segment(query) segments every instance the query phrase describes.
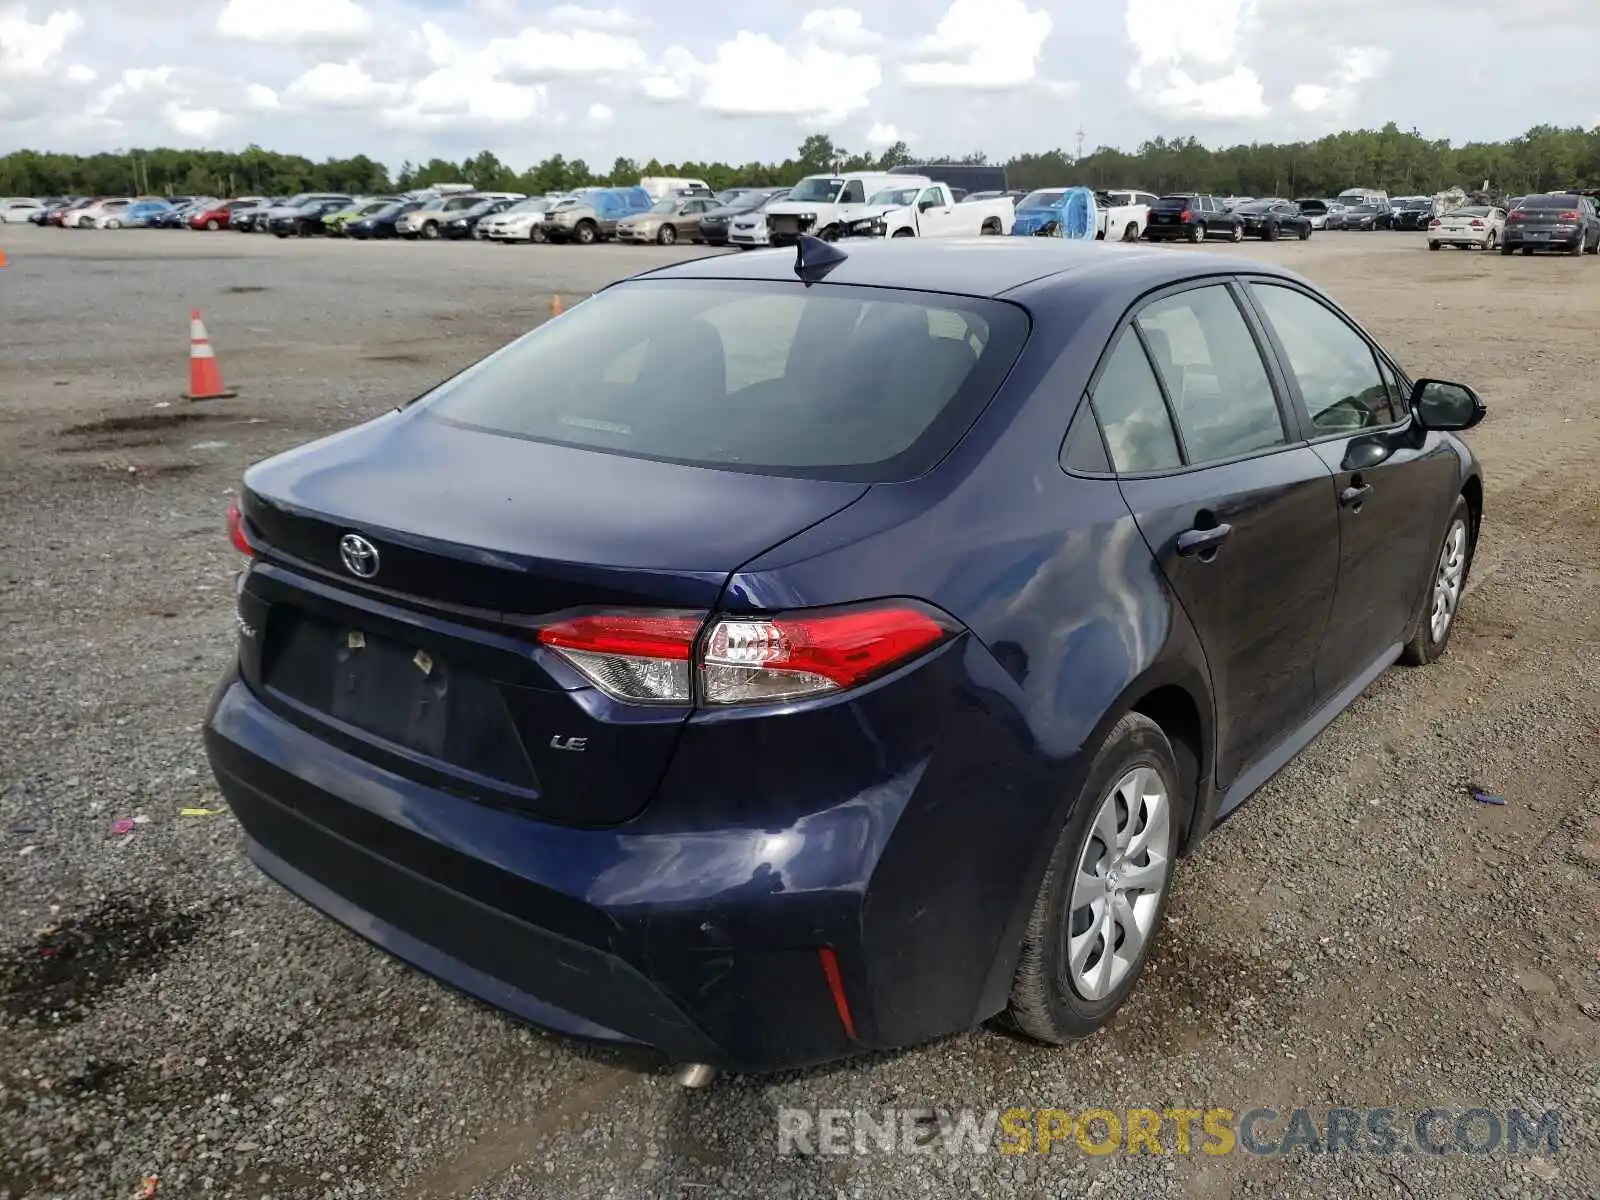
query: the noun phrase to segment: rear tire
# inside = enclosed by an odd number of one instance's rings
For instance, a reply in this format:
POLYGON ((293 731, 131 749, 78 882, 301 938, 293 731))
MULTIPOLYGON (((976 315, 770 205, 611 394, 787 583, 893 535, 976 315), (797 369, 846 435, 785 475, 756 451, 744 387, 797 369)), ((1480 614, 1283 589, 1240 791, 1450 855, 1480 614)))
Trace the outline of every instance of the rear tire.
POLYGON ((1435 661, 1445 653, 1458 617, 1475 549, 1475 540, 1471 511, 1464 496, 1458 496, 1434 561, 1433 572, 1420 600, 1418 616, 1411 636, 1402 652, 1401 661, 1407 666, 1424 666, 1435 661))
POLYGON ((891 240, 899 238, 909 238, 915 236, 914 231, 909 228, 899 228, 891 236, 891 240))
POLYGON ((1486 253, 1494 250, 1498 243, 1498 236, 1491 230, 1486 238, 1482 248, 1486 253))
POLYGON ((1428 243, 1428 249, 1431 251, 1439 251, 1441 248, 1441 243, 1436 240, 1430 240, 1428 243))
POLYGON ((1298 234, 1299 240, 1304 241, 1309 239, 1312 233, 1312 227, 1308 224, 1301 227, 1298 234))
POLYGON ((1509 256, 1513 254, 1515 248, 1509 245, 1503 245, 1500 248, 1501 255, 1505 256, 1509 256))
POLYGON ((1196 244, 1203 243, 1206 239, 1206 231, 1203 223, 1197 222, 1191 225, 1189 233, 1189 239, 1191 243, 1196 244))
POLYGON ((1141 714, 1128 713, 1113 726, 1091 763, 1085 783, 1061 832, 1041 885, 1021 946, 1005 1019, 1019 1031, 1045 1043, 1065 1043, 1089 1037, 1107 1022, 1132 991, 1157 939, 1170 895, 1181 809, 1186 802, 1172 745, 1158 725, 1141 714), (1104 891, 1087 884, 1111 877, 1104 891))
POLYGON ((206 231, 217 231, 220 227, 220 223, 215 219, 210 219, 205 222, 206 231))
POLYGON ((1231 229, 1230 240, 1235 243, 1243 242, 1244 237, 1244 230, 1242 224, 1234 224, 1231 229))

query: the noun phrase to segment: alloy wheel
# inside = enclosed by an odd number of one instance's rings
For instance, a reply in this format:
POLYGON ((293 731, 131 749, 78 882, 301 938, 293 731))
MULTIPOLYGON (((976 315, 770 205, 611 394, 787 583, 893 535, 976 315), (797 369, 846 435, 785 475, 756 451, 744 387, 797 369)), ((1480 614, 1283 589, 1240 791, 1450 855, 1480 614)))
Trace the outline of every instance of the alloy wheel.
POLYGON ((1447 534, 1439 557, 1433 592, 1433 602, 1430 618, 1430 633, 1435 643, 1443 641, 1459 605, 1466 568, 1468 536, 1466 522, 1458 517, 1452 524, 1447 534))
POLYGON ((1060 957, 1072 991, 1088 1001, 1100 1000, 1112 993, 1139 963, 1158 916, 1171 867, 1171 798, 1159 773, 1143 765, 1127 772, 1102 800, 1091 825, 1074 874, 1067 918, 1061 927, 1065 953, 1060 957))

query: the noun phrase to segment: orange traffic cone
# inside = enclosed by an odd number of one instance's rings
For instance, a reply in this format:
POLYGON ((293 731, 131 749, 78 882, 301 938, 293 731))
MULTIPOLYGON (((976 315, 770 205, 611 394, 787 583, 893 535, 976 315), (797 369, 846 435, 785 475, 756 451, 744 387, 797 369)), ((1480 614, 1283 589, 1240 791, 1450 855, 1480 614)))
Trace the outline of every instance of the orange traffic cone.
POLYGON ((551 299, 550 314, 553 317, 562 315, 563 309, 561 299, 559 294, 553 294, 551 299))
POLYGON ((185 398, 192 401, 232 397, 237 395, 236 391, 225 389, 219 367, 199 310, 192 308, 190 320, 190 386, 185 398))
POLYGON ((8 265, 8 261, 7 256, 3 248, 0 248, 0 269, 5 269, 8 265))

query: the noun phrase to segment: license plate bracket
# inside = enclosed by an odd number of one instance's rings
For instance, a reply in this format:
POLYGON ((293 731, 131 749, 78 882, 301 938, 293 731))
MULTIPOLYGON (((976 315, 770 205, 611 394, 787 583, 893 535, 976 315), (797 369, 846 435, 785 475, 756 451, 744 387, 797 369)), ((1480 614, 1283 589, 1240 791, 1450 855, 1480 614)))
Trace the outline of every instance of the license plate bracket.
POLYGON ((450 679, 447 667, 421 650, 410 648, 355 630, 345 630, 337 643, 332 670, 331 714, 338 719, 423 754, 441 758, 449 731, 450 679))

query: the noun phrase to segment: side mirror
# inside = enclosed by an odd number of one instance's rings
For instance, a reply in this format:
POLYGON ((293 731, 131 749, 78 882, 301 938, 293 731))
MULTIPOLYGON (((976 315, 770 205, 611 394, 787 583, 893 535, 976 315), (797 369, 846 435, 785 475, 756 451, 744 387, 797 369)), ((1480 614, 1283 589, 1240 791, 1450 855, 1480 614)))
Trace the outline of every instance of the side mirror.
POLYGON ((925 212, 938 205, 938 201, 934 199, 926 199, 919 202, 918 207, 920 211, 925 212))
POLYGON ((1421 425, 1426 429, 1444 431, 1458 431, 1471 428, 1483 419, 1487 411, 1486 405, 1471 388, 1462 384, 1433 379, 1422 379, 1415 383, 1411 397, 1411 407, 1421 425))

